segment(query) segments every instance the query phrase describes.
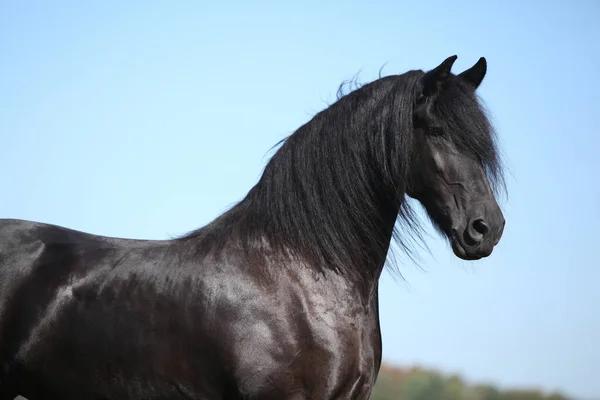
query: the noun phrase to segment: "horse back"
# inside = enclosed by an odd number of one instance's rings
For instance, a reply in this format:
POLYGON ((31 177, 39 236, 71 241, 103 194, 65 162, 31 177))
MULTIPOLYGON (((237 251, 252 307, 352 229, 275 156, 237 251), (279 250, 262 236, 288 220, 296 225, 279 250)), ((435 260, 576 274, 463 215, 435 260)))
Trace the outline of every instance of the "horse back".
POLYGON ((140 241, 99 236, 54 225, 15 219, 0 219, 0 310, 7 305, 7 299, 15 297, 20 289, 26 289, 27 303, 42 304, 38 301, 58 286, 86 273, 96 264, 92 262, 94 257, 99 258, 128 244, 143 243, 140 241))
POLYGON ((61 398, 119 398, 142 399, 164 398, 177 399, 222 397, 231 390, 237 396, 237 386, 223 365, 231 361, 232 335, 229 319, 239 319, 238 304, 232 304, 226 293, 244 286, 244 278, 236 273, 232 284, 232 266, 203 260, 203 255, 176 241, 140 240, 103 237, 54 225, 18 220, 0 220, 0 400, 7 386, 30 399, 45 398, 51 393, 61 398))
POLYGON ((39 385, 37 392, 22 393, 32 400, 52 390, 86 398, 239 398, 243 394, 265 398, 291 398, 299 392, 319 397, 362 398, 355 393, 366 393, 373 384, 380 355, 377 314, 368 306, 356 301, 358 295, 333 273, 325 279, 304 266, 277 262, 262 266, 250 265, 242 252, 231 246, 223 257, 213 257, 207 252, 191 251, 191 247, 176 241, 142 241, 101 237, 56 226, 17 220, 1 220, 0 225, 0 358, 4 370, 14 374, 9 378, 0 376, 0 386, 10 378, 27 379, 26 389, 39 385))
MULTIPOLYGON (((14 219, 2 219, 0 225, 0 388, 4 390, 8 384, 27 388, 29 398, 36 398, 38 393, 51 392, 52 383, 36 379, 37 374, 71 381, 87 369, 88 379, 81 380, 85 387, 78 393, 85 394, 94 380, 95 366, 90 366, 94 358, 82 363, 78 354, 86 341, 95 352, 107 351, 102 346, 108 342, 118 329, 118 321, 98 320, 107 314, 106 310, 117 305, 119 300, 114 293, 102 298, 98 295, 105 285, 109 285, 107 292, 111 292, 110 281, 115 269, 136 265, 126 259, 131 252, 139 257, 140 249, 159 247, 162 242, 103 237, 54 225, 14 219), (81 370, 73 369, 76 365, 82 366, 81 370)), ((104 360, 96 354, 89 354, 98 361, 104 360)), ((128 334, 122 330, 121 335, 128 334)))

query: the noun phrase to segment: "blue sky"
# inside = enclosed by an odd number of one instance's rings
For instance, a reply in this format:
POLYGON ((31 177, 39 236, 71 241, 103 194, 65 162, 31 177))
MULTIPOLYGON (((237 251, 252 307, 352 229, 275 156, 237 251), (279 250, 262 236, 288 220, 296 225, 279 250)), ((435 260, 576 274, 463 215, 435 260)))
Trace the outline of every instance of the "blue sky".
POLYGON ((429 227, 431 255, 422 252, 423 272, 406 259, 402 268, 406 283, 385 273, 380 291, 385 360, 401 364, 418 363, 464 374, 469 380, 558 389, 583 397, 600 396, 600 263, 597 257, 600 191, 597 114, 600 109, 600 24, 600 2, 466 2, 399 1, 259 2, 146 2, 134 1, 40 1, 0 2, 0 183, 0 216, 43 221, 104 235, 141 238, 167 238, 204 225, 244 196, 256 181, 269 156, 268 149, 334 100, 338 84, 360 72, 359 79, 370 82, 384 63, 383 75, 433 67, 449 56, 457 53, 456 72, 471 66, 481 55, 488 59, 488 74, 479 90, 496 123, 508 167, 508 199, 502 202, 507 222, 504 238, 490 258, 476 262, 459 261, 429 227))

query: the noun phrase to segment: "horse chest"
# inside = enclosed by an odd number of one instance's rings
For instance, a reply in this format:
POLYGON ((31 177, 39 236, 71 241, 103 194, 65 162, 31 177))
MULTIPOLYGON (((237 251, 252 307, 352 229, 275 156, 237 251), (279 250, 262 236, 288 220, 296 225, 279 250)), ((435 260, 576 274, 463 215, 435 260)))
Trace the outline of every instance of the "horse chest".
POLYGON ((379 324, 376 306, 367 305, 350 289, 335 281, 324 281, 301 285, 295 290, 288 290, 284 296, 275 288, 265 296, 257 296, 245 302, 243 315, 249 315, 232 324, 232 358, 236 360, 235 379, 241 393, 260 398, 308 398, 323 399, 346 398, 367 399, 374 383, 381 358, 379 324))

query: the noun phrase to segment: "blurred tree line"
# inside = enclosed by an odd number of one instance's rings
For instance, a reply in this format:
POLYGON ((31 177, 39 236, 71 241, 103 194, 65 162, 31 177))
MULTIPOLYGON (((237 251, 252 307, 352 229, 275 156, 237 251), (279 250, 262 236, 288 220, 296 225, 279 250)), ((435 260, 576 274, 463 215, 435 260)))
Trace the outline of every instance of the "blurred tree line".
POLYGON ((547 394, 537 390, 502 390, 492 385, 485 384, 477 385, 466 384, 459 376, 444 376, 436 371, 415 367, 408 369, 393 367, 384 364, 381 368, 377 381, 370 400, 573 400, 559 393, 553 393, 547 394))

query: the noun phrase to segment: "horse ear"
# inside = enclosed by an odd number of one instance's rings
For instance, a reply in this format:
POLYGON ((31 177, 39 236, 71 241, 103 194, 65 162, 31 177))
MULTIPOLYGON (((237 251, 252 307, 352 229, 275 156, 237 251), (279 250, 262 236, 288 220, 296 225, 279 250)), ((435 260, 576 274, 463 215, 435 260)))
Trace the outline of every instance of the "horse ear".
POLYGON ((437 95, 440 91, 444 82, 450 74, 451 67, 456 60, 458 56, 454 55, 445 60, 437 67, 425 73, 425 75, 421 78, 422 88, 422 93, 425 97, 429 97, 437 95))
POLYGON ((472 85, 476 89, 478 88, 485 76, 487 69, 487 63, 485 58, 481 57, 474 66, 467 70, 459 74, 458 76, 472 85))

